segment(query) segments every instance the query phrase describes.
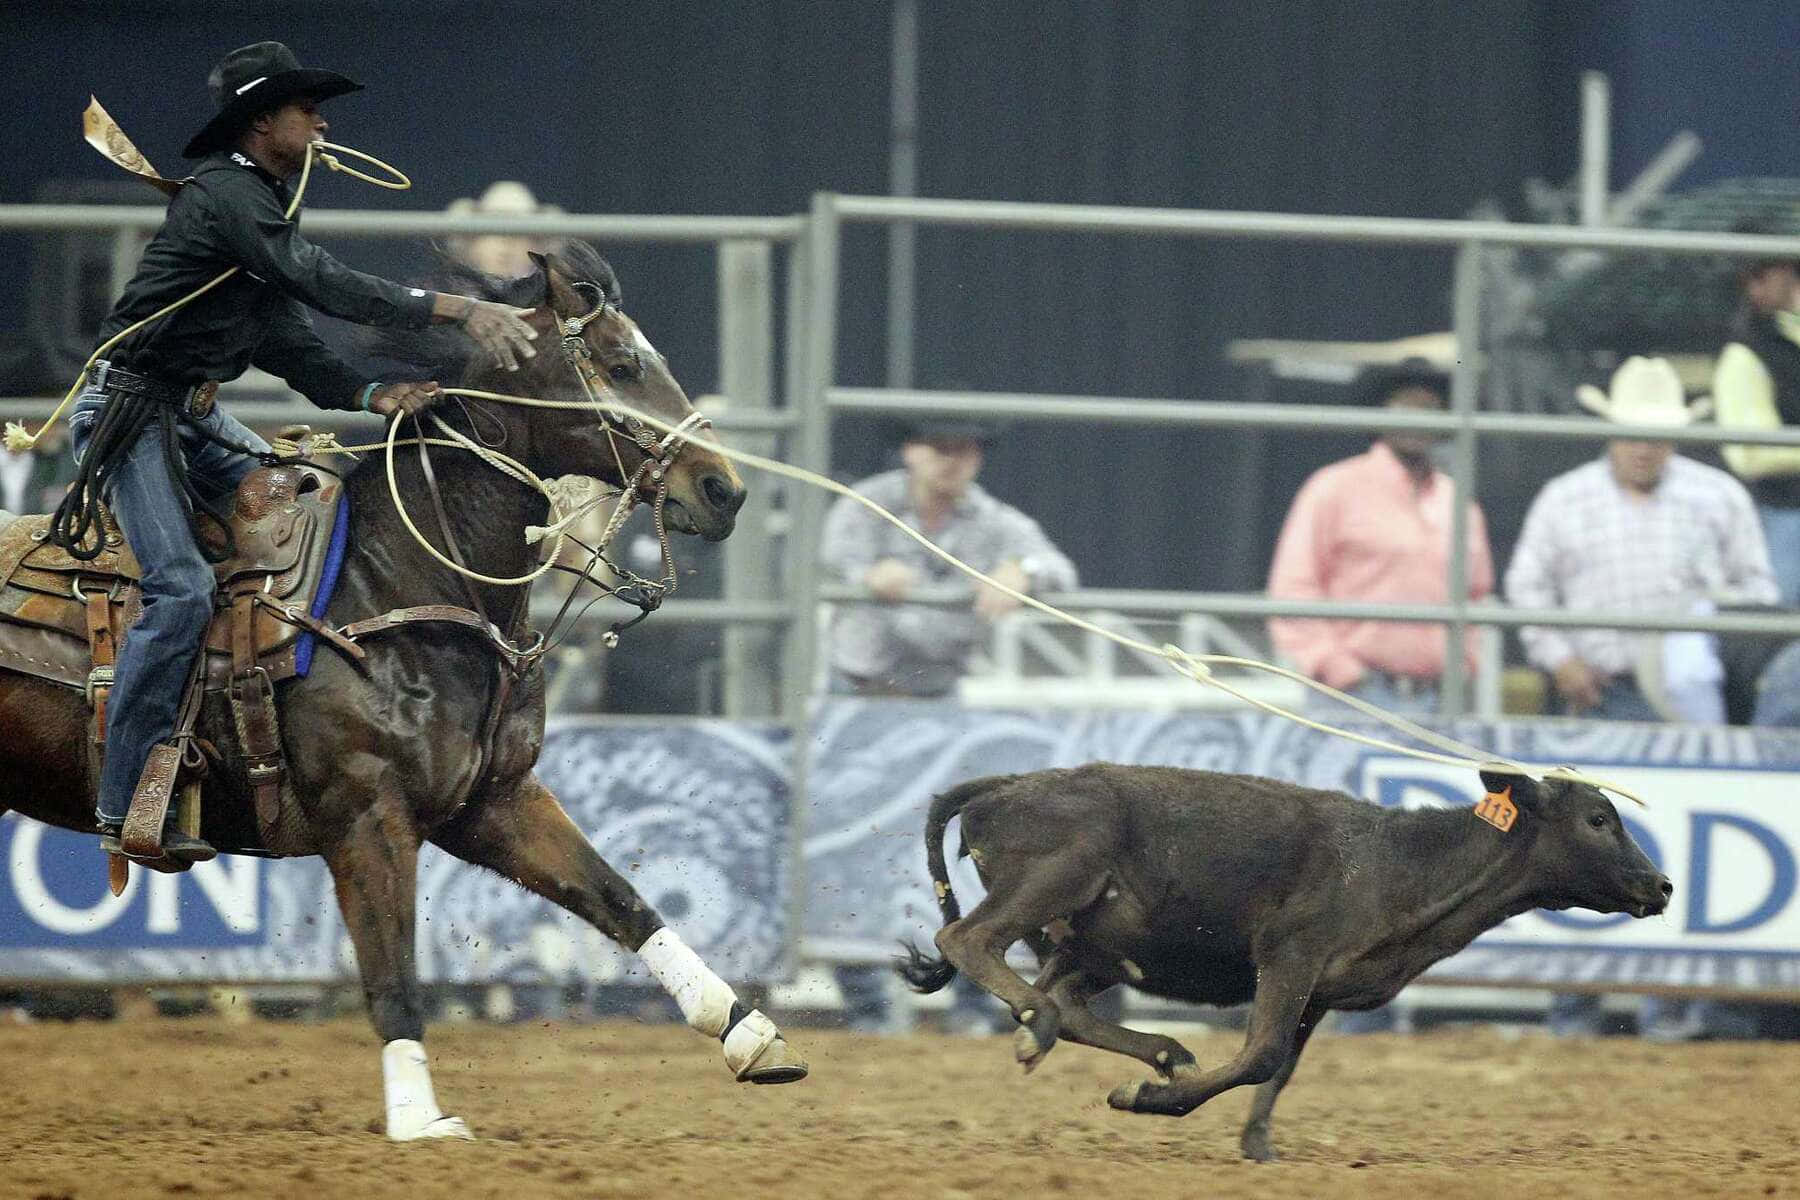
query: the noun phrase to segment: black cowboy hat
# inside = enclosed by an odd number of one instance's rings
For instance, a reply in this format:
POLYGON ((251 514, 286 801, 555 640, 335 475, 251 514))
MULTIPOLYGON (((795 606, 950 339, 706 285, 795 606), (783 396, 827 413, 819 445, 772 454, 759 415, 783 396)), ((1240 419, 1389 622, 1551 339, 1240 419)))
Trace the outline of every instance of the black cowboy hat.
POLYGON ((257 117, 301 96, 321 100, 362 89, 362 85, 334 71, 301 68, 294 54, 281 42, 263 41, 231 51, 210 71, 207 84, 218 111, 182 151, 185 158, 198 158, 225 147, 257 117))
POLYGON ((997 440, 1002 431, 996 423, 968 418, 926 416, 905 423, 903 427, 902 442, 970 441, 985 447, 997 440))
POLYGON ((1364 369, 1357 380, 1360 402, 1374 406, 1384 405, 1390 396, 1403 388, 1421 387, 1436 393, 1447 405, 1449 397, 1450 376, 1447 370, 1424 358, 1413 356, 1396 363, 1372 365, 1364 369))

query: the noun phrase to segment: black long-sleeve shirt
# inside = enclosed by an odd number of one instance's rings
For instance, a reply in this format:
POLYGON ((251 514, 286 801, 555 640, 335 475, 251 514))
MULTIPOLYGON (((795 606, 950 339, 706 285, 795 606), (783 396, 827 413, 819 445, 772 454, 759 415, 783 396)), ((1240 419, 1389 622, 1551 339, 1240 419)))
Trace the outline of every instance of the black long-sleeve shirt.
POLYGON ((432 294, 350 269, 307 240, 284 214, 292 198, 287 185, 238 152, 223 152, 204 159, 191 180, 172 198, 165 223, 146 249, 140 266, 101 328, 103 340, 201 286, 231 266, 240 272, 197 299, 126 338, 105 356, 125 369, 182 384, 234 379, 252 364, 282 378, 320 408, 352 409, 364 380, 323 344, 312 325, 307 306, 359 324, 421 329, 431 321, 432 294))

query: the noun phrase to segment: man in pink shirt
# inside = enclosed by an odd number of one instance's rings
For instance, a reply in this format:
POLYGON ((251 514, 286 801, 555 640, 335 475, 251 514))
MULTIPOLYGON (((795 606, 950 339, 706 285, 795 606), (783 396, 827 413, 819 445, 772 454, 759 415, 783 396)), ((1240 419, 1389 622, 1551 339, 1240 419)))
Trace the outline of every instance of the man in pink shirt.
MULTIPOLYGON (((1452 481, 1432 465, 1431 448, 1439 436, 1395 431, 1381 436, 1366 453, 1321 468, 1306 481, 1292 504, 1275 549, 1268 590, 1272 598, 1399 604, 1448 603, 1452 481)), ((1275 648, 1307 675, 1384 707, 1414 714, 1435 712, 1448 639, 1444 625, 1362 620, 1283 618, 1268 622, 1275 648)), ((1423 360, 1410 359, 1398 366, 1375 370, 1366 390, 1369 398, 1391 408, 1442 411, 1446 406, 1446 378, 1423 360)), ((1468 578, 1470 598, 1479 599, 1492 592, 1494 571, 1482 514, 1472 503, 1468 525, 1468 578)), ((1475 667, 1474 630, 1465 649, 1470 671, 1475 667)))

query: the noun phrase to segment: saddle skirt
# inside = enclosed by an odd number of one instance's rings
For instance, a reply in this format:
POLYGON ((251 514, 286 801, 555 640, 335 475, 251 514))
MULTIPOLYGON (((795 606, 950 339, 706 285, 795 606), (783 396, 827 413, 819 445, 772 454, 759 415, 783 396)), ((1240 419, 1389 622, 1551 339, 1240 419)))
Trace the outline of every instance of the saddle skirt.
MULTIPOLYGON (((239 486, 230 520, 237 553, 215 566, 218 593, 214 615, 206 633, 206 691, 225 691, 232 672, 234 623, 249 623, 250 645, 238 642, 239 658, 249 649, 271 683, 303 673, 312 647, 300 641, 308 629, 288 614, 305 618, 326 579, 334 534, 342 517, 342 485, 334 476, 301 463, 258 468, 239 486)), ((87 688, 98 642, 108 639, 115 649, 142 609, 141 568, 109 513, 104 514, 105 545, 98 557, 85 562, 47 541, 48 515, 15 516, 0 511, 0 667, 78 688, 87 688)))

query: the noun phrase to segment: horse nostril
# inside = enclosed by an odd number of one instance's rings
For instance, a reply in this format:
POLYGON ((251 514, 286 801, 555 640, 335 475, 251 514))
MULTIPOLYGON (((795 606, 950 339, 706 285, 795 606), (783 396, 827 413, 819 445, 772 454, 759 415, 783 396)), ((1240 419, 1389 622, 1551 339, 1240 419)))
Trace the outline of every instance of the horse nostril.
POLYGON ((741 503, 741 494, 719 475, 708 475, 701 482, 701 491, 708 504, 715 509, 728 512, 735 511, 737 503, 741 503))
POLYGON ((1666 899, 1672 896, 1673 890, 1673 885, 1671 881, 1665 878, 1660 885, 1660 889, 1662 896, 1666 899))

